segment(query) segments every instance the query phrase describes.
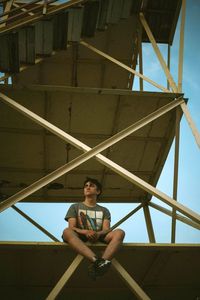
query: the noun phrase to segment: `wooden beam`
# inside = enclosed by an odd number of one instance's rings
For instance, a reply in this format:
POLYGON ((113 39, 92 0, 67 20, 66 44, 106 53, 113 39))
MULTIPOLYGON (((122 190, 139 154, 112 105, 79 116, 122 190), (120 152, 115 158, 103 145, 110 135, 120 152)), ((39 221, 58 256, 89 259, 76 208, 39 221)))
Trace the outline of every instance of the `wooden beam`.
POLYGON ((4 13, 6 13, 6 15, 5 15, 0 18, 0 22, 2 22, 0 25, 0 29, 6 26, 6 24, 11 8, 14 1, 15 0, 10 0, 8 1, 7 1, 5 6, 4 13))
POLYGON ((183 68, 183 62, 184 44, 184 31, 185 23, 186 5, 186 0, 182 0, 182 9, 181 7, 182 12, 181 21, 180 36, 179 53, 179 59, 178 76, 178 91, 181 92, 182 90, 182 86, 183 68))
POLYGON ((174 92, 178 92, 178 89, 168 68, 162 55, 161 52, 158 47, 155 39, 149 27, 143 14, 144 13, 140 13, 140 19, 143 26, 152 45, 156 55, 161 65, 168 80, 173 91, 174 92))
POLYGON ((21 9, 20 5, 16 4, 18 3, 13 3, 13 6, 17 8, 18 8, 24 12, 26 12, 30 15, 30 16, 34 16, 34 13, 30 12, 27 12, 27 10, 27 9, 22 7, 21 9))
POLYGON ((122 278, 134 294, 135 296, 136 294, 137 299, 144 300, 150 300, 149 296, 147 295, 137 283, 129 274, 116 259, 113 259, 112 262, 112 264, 122 278))
POLYGON ((59 242, 59 240, 53 235, 49 232, 43 227, 40 225, 26 214, 21 210, 14 205, 11 207, 18 213, 31 223, 33 225, 36 227, 51 239, 56 242, 59 242))
MULTIPOLYGON (((200 224, 199 224, 195 222, 194 222, 188 218, 176 213, 176 219, 196 229, 200 230, 200 224)), ((152 202, 151 200, 149 203, 149 207, 150 206, 159 211, 166 214, 167 215, 171 217, 172 217, 172 211, 169 210, 152 202)))
MULTIPOLYGON (((142 43, 142 29, 140 24, 140 30, 138 35, 138 39, 139 55, 139 71, 142 75, 143 73, 143 58, 142 43)), ((143 79, 141 78, 139 78, 140 91, 143 91, 144 90, 143 85, 143 79)), ((167 88, 168 90, 170 89, 168 88, 167 88)))
POLYGON ((79 255, 78 254, 66 271, 62 276, 55 286, 46 299, 47 300, 52 300, 56 299, 56 298, 64 286, 70 278, 81 262, 83 258, 83 256, 79 255))
POLYGON ((172 109, 184 103, 184 99, 178 99, 166 105, 142 119, 103 142, 92 149, 55 126, 24 107, 0 92, 0 98, 5 102, 44 127, 54 133, 61 138, 67 141, 76 147, 86 152, 69 163, 63 166, 34 183, 28 187, 0 203, 0 211, 6 209, 17 202, 20 201, 47 184, 78 166, 92 157, 96 156, 97 160, 121 176, 152 195, 153 195, 167 204, 176 209, 198 223, 200 223, 200 216, 183 205, 178 203, 173 199, 122 167, 100 154, 99 153, 130 134, 146 125, 172 109))
MULTIPOLYGON (((168 44, 167 59, 167 66, 170 72, 170 67, 171 59, 170 61, 171 57, 171 46, 168 44)), ((167 88, 170 89, 170 87, 168 79, 167 80, 167 88)))
MULTIPOLYGON (((0 204, 1 210, 5 209, 35 192, 37 190, 59 177, 63 175, 90 158, 91 158, 97 154, 102 151, 108 147, 119 141, 130 134, 146 125, 180 104, 184 100, 176 100, 172 103, 168 104, 154 112, 132 125, 111 137, 105 141, 101 143, 92 149, 64 132, 45 120, 40 117, 5 95, 0 92, 0 98, 12 107, 13 107, 41 125, 45 128, 55 133, 62 138, 64 133, 65 138, 72 144, 87 153, 83 154, 75 159, 42 178, 28 187, 14 195, 0 204)), ((100 159, 103 157, 104 164, 114 170, 119 174, 120 173, 123 177, 131 179, 126 174, 131 174, 131 177, 137 178, 136 177, 126 170, 120 167, 116 164, 111 161, 100 155, 100 159), (120 171, 118 170, 123 170, 126 172, 120 171)), ((145 182, 138 178, 140 182, 145 182)), ((138 181, 134 179, 134 183, 138 181)))
POLYGON ((190 127, 195 138, 197 144, 200 149, 200 133, 199 133, 197 128, 191 116, 186 104, 184 103, 182 103, 181 106, 182 109, 188 123, 190 127))
MULTIPOLYGON (((180 131, 180 123, 181 115, 180 108, 177 108, 176 111, 176 115, 175 134, 175 144, 174 163, 174 171, 173 190, 173 199, 176 200, 177 200, 178 187, 178 173, 179 155, 179 149, 180 131)), ((171 242, 174 243, 175 243, 176 228, 176 211, 173 207, 172 214, 172 218, 171 237, 171 242)))
POLYGON ((80 44, 86 47, 96 53, 104 57, 110 61, 121 67, 131 73, 134 74, 140 78, 148 82, 159 89, 165 92, 171 92, 165 88, 161 85, 158 84, 152 80, 129 67, 116 59, 105 53, 96 48, 89 44, 84 41, 80 41, 80 44))
POLYGON ((148 233, 149 241, 150 243, 154 243, 156 242, 155 237, 153 226, 152 222, 149 208, 148 203, 143 203, 143 207, 144 215, 146 223, 147 233, 148 233))
POLYGON ((130 212, 124 217, 117 222, 111 227, 110 231, 114 230, 116 228, 124 222, 139 210, 144 206, 141 204, 139 205, 134 209, 130 212))
MULTIPOLYGON (((19 28, 29 24, 34 23, 39 20, 40 20, 45 17, 48 16, 52 15, 76 5, 80 4, 88 0, 71 0, 67 2, 59 5, 50 7, 45 16, 41 13, 39 16, 38 14, 30 17, 27 19, 19 20, 13 24, 7 25, 6 28, 4 28, 0 29, 0 33, 5 33, 10 31, 15 30, 19 28)), ((48 1, 48 5, 51 1, 52 2, 56 0, 48 1)), ((29 12, 33 10, 34 9, 30 9, 29 12)))

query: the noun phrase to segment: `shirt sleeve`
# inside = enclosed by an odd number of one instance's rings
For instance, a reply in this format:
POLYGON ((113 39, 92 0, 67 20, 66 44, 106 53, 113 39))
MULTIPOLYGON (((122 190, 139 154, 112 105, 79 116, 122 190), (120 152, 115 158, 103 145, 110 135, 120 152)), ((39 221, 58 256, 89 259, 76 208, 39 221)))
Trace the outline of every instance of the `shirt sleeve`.
POLYGON ((111 216, 110 211, 106 208, 104 208, 104 219, 106 219, 110 221, 111 221, 111 216))
POLYGON ((67 222, 69 218, 76 218, 77 216, 76 205, 74 204, 72 204, 69 208, 66 214, 65 219, 67 222))

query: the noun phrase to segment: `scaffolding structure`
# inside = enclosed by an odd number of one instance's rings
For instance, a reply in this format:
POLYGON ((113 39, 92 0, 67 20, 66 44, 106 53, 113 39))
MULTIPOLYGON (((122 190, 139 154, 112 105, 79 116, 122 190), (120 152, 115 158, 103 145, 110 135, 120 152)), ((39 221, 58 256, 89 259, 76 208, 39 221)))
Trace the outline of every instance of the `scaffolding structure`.
MULTIPOLYGON (((54 241, 51 243, 26 243, 0 242, 0 250, 2 259, 1 292, 3 299, 64 299, 69 296, 78 299, 85 294, 88 298, 123 299, 186 299, 200 296, 199 268, 200 245, 176 245, 176 220, 200 230, 200 215, 177 201, 180 122, 182 117, 186 119, 191 129, 197 144, 200 148, 200 136, 187 107, 187 102, 182 91, 184 31, 186 1, 140 1, 122 0, 68 1, 61 4, 51 0, 42 3, 36 0, 27 3, 9 0, 2 2, 3 12, 0 16, 0 70, 3 74, 0 94, 1 116, 1 140, 6 139, 2 150, 4 154, 0 160, 2 167, 2 186, 0 212, 11 207, 54 241), (111 273, 101 281, 91 284, 84 274, 85 264, 81 255, 75 255, 71 249, 14 205, 20 201, 37 202, 72 202, 81 201, 80 190, 84 176, 96 176, 105 188, 101 202, 139 203, 137 207, 112 226, 113 230, 140 210, 143 210, 150 244, 124 244, 122 250, 112 262, 113 268, 124 281, 129 290, 111 273), (162 86, 143 74, 142 42, 150 42, 167 80, 167 87, 162 86), (150 212, 151 207, 171 217, 171 244, 157 244, 150 212), (173 190, 173 197, 168 196, 156 187, 160 175, 174 138, 175 142, 173 190), (181 17, 178 82, 176 83, 170 71, 170 50, 180 11, 181 17), (158 46, 158 42, 168 44, 168 59, 167 64, 158 46), (143 84, 144 80, 157 88, 159 92, 144 91, 143 84), (131 91, 135 76, 139 77, 140 91, 131 91), (153 195, 172 209, 167 209, 152 202, 153 195), (15 147, 16 156, 13 156, 11 146, 15 147), (24 279, 26 271, 31 279, 24 279), (139 72, 135 70, 139 61, 139 72), (10 77, 13 84, 8 84, 10 77), (75 272, 78 267, 81 272, 75 272), (21 274, 18 280, 17 273, 21 274)), ((100 244, 90 245, 99 251, 105 246, 100 244)))

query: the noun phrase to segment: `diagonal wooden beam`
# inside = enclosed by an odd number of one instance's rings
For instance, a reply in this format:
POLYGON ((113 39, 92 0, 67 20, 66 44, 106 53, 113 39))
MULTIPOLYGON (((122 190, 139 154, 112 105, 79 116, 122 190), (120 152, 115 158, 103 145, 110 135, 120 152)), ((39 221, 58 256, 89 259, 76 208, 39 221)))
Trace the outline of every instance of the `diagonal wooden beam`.
POLYGON ((181 92, 182 90, 182 86, 183 68, 183 62, 184 44, 184 31, 185 23, 186 5, 186 0, 182 0, 182 10, 180 34, 180 38, 179 53, 179 59, 178 76, 178 91, 181 92))
POLYGON ((0 29, 6 26, 6 22, 8 18, 12 5, 14 1, 15 0, 10 0, 8 1, 7 1, 5 6, 4 13, 6 13, 6 15, 2 16, 0 19, 0 21, 3 23, 1 24, 0 25, 0 29))
POLYGON ((173 91, 174 92, 178 92, 178 89, 171 74, 169 70, 161 53, 161 52, 158 47, 155 39, 152 33, 144 16, 143 13, 140 13, 140 20, 147 34, 152 45, 156 55, 163 69, 171 87, 173 91))
MULTIPOLYGON (((0 30, 0 34, 3 33, 9 32, 13 30, 15 30, 26 25, 34 23, 44 18, 44 17, 52 15, 65 10, 73 6, 78 5, 87 1, 89 0, 70 0, 66 2, 58 5, 49 7, 49 8, 46 14, 44 16, 42 13, 38 14, 36 14, 33 16, 29 16, 28 19, 23 19, 23 18, 17 21, 12 24, 7 25, 5 28, 1 28, 0 30)), ((34 9, 32 8, 27 11, 28 13, 34 9)), ((53 1, 49 0, 48 3, 53 2, 53 1)))
POLYGON ((181 106, 182 109, 185 117, 188 123, 189 127, 190 127, 194 137, 199 148, 200 148, 200 133, 199 133, 197 128, 191 116, 186 104, 184 103, 182 103, 181 106))
POLYGON ((62 276, 55 286, 46 299, 47 300, 54 300, 58 295, 64 286, 70 278, 81 262, 83 258, 84 257, 78 254, 66 271, 62 276))
POLYGON ((49 232, 43 227, 40 225, 26 214, 21 210, 14 205, 11 207, 18 213, 31 223, 33 225, 41 231, 50 238, 54 241, 56 242, 60 242, 60 240, 59 240, 53 235, 49 232))
MULTIPOLYGON (((188 218, 176 213, 176 219, 196 229, 200 230, 200 224, 199 224, 195 222, 194 222, 188 218)), ((148 205, 155 209, 171 217, 172 217, 172 211, 152 202, 153 201, 149 201, 148 205)))
POLYGON ((113 259, 112 262, 112 264, 116 270, 128 286, 134 294, 135 296, 136 294, 137 299, 144 300, 150 300, 149 296, 146 294, 138 284, 130 275, 116 259, 113 259))
POLYGON ((28 187, 7 199, 0 204, 0 211, 2 211, 31 194, 52 181, 68 172, 94 156, 96 156, 97 160, 121 176, 147 192, 156 197, 190 218, 195 222, 200 223, 200 217, 198 214, 184 206, 165 194, 146 182, 112 161, 100 154, 99 153, 130 134, 146 125, 172 109, 184 103, 184 99, 178 99, 164 106, 142 119, 103 142, 92 149, 55 126, 43 119, 24 107, 0 92, 0 98, 5 102, 47 129, 53 132, 58 136, 72 144, 76 147, 86 152, 72 161, 39 180, 28 187))
POLYGON ((126 70, 144 80, 148 82, 159 89, 165 92, 170 92, 170 91, 161 85, 158 84, 152 80, 140 73, 134 70, 128 66, 124 64, 116 59, 107 54, 82 40, 81 42, 80 40, 80 44, 86 47, 96 53, 102 56, 112 62, 126 70))
POLYGON ((151 243, 155 243, 156 241, 154 232, 153 225, 151 218, 151 216, 148 204, 147 202, 144 202, 143 205, 144 216, 145 218, 147 231, 149 239, 150 244, 151 243))

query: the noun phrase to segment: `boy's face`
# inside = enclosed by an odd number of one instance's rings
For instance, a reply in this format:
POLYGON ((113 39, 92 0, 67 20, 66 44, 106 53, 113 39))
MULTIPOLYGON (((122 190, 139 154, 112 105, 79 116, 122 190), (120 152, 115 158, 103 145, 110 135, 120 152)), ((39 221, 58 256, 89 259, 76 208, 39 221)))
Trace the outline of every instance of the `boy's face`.
POLYGON ((94 195, 98 196, 100 192, 95 184, 89 181, 85 183, 84 188, 84 195, 86 196, 90 196, 94 195))

